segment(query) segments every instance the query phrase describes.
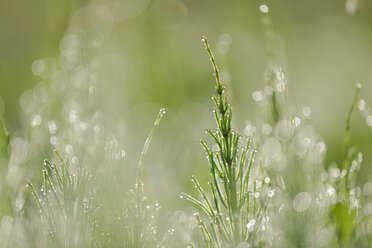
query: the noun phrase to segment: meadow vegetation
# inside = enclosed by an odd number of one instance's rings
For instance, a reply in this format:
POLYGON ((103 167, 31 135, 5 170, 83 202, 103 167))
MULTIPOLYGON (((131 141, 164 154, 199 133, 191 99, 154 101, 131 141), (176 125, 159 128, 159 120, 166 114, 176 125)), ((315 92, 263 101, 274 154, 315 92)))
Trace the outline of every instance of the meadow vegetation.
MULTIPOLYGON (((159 149, 164 141, 155 136, 167 111, 161 107, 153 125, 144 140, 139 134, 127 142, 131 129, 125 126, 126 106, 118 107, 122 96, 116 90, 116 84, 105 78, 111 66, 107 61, 116 61, 115 55, 100 55, 97 48, 102 40, 99 23, 96 19, 89 27, 81 28, 78 19, 72 21, 61 43, 61 52, 46 84, 41 84, 23 94, 20 100, 24 123, 21 132, 9 133, 0 121, 0 247, 125 247, 130 248, 181 247, 236 248, 261 247, 368 247, 372 241, 372 182, 367 181, 362 184, 358 179, 364 156, 352 144, 351 120, 357 109, 368 124, 372 122, 372 109, 359 95, 364 89, 357 83, 354 97, 350 94, 350 109, 345 111, 343 153, 339 155, 340 164, 324 164, 328 145, 311 122, 311 108, 294 106, 289 99, 287 78, 273 51, 273 30, 268 6, 259 5, 266 42, 267 63, 262 88, 251 93, 257 114, 249 117, 244 129, 236 132, 235 113, 229 95, 230 84, 225 83, 211 46, 206 37, 201 38, 207 54, 200 59, 210 59, 215 80, 215 94, 212 98, 213 108, 209 115, 214 118, 215 126, 207 128, 200 141, 207 159, 199 164, 203 169, 196 168, 193 175, 187 175, 194 187, 175 186, 179 195, 169 202, 159 202, 154 189, 161 187, 149 179, 154 165, 147 155, 151 152, 154 138, 159 149), (143 148, 139 154, 128 154, 127 143, 143 148)), ((169 182, 160 177, 156 181, 166 187, 188 183, 175 180, 169 182)), ((41 75, 45 65, 39 59, 32 66, 35 75, 41 75)), ((83 8, 77 18, 88 18, 90 9, 83 8)), ((159 156, 166 161, 168 151, 164 151, 159 156)), ((97 7, 96 12, 105 15, 104 9, 97 7)), ((191 124, 197 121, 190 117, 191 124)), ((178 150, 176 141, 173 145, 178 150)))

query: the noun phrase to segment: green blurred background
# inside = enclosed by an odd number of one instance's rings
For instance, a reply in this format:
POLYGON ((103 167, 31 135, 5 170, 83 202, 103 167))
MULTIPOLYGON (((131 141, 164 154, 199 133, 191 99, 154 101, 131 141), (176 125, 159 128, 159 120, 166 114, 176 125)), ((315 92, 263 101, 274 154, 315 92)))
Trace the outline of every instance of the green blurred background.
MULTIPOLYGON (((255 109, 252 92, 264 87, 263 76, 267 62, 265 39, 258 6, 263 3, 269 6, 275 34, 274 43, 276 54, 288 79, 289 99, 298 109, 308 105, 312 110, 312 121, 328 145, 326 165, 334 161, 340 163, 345 118, 353 96, 356 82, 364 84, 360 96, 372 105, 372 14, 372 2, 368 0, 351 1, 357 3, 354 15, 347 12, 345 0, 326 1, 322 0, 280 0, 260 2, 253 1, 201 0, 97 0, 93 1, 51 0, 0 0, 0 117, 4 119, 10 133, 16 132, 21 126, 19 99, 23 92, 31 89, 43 79, 32 74, 31 64, 39 58, 56 57, 60 55, 60 42, 74 15, 80 8, 90 3, 108 7, 113 12, 114 24, 107 28, 108 37, 100 49, 105 52, 117 54, 123 57, 134 76, 119 91, 123 91, 128 107, 136 109, 138 114, 132 121, 134 126, 138 125, 138 136, 144 141, 158 107, 163 106, 169 110, 170 117, 162 122, 162 139, 155 140, 154 151, 173 146, 181 154, 203 158, 203 152, 198 143, 204 129, 213 125, 210 97, 213 92, 213 80, 209 62, 201 42, 201 35, 208 36, 229 88, 236 115, 236 127, 242 131, 247 120, 254 120, 255 109), (166 134, 174 136, 167 139, 166 134), (152 111, 140 111, 148 108, 152 111)), ((357 110, 352 119, 352 142, 365 156, 364 170, 371 171, 372 155, 370 151, 372 140, 372 133, 357 110)), ((163 163, 176 163, 177 159, 167 161, 167 157, 157 158, 163 163)), ((120 65, 114 65, 120 70, 120 65)))

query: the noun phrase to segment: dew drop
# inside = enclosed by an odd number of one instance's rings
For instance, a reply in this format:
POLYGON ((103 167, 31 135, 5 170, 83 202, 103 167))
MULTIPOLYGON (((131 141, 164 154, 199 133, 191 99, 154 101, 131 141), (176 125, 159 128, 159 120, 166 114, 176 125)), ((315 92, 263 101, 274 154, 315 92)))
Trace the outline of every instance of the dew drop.
POLYGON ((366 102, 362 99, 358 101, 358 106, 359 110, 363 111, 366 110, 366 102))
POLYGON ((247 136, 253 136, 256 132, 256 127, 252 125, 252 124, 248 122, 246 125, 245 129, 244 130, 244 134, 247 136))
POLYGON ((271 125, 267 124, 269 123, 264 123, 261 128, 262 133, 265 135, 269 135, 271 133, 272 129, 271 125))
POLYGON ((57 131, 57 125, 55 121, 54 120, 50 120, 52 121, 49 121, 47 125, 48 125, 48 129, 51 134, 55 134, 57 131))
POLYGON ((90 86, 88 92, 89 90, 89 94, 93 95, 96 91, 96 87, 92 86, 90 86))
POLYGON ((321 180, 322 182, 326 182, 328 179, 328 173, 324 171, 324 172, 321 173, 321 180))
POLYGON ((283 141, 287 141, 293 136, 294 132, 294 127, 290 121, 288 120, 281 120, 277 125, 275 128, 275 136, 279 139, 283 141))
POLYGON ((165 108, 161 108, 160 111, 162 115, 165 115, 166 113, 166 109, 165 108))
POLYGON ((97 134, 99 134, 101 131, 101 127, 99 125, 95 125, 97 126, 94 126, 93 131, 97 134))
POLYGON ((65 149, 66 153, 71 154, 73 152, 73 148, 72 145, 68 144, 65 146, 65 149))
POLYGON ((281 145, 279 141, 275 138, 274 137, 270 137, 264 142, 262 150, 264 155, 270 158, 275 158, 280 156, 281 150, 281 145))
POLYGON ((340 175, 340 169, 336 168, 330 168, 329 171, 329 175, 333 178, 338 178, 340 175))
POLYGON ((370 182, 366 182, 363 186, 363 193, 364 195, 368 195, 372 194, 372 183, 370 182))
POLYGON ((276 90, 281 93, 285 91, 285 83, 282 81, 278 81, 280 82, 277 82, 276 86, 276 90))
POLYGON ((56 136, 51 136, 50 141, 50 143, 54 146, 56 146, 58 144, 58 140, 56 136))
POLYGON ((366 118, 366 122, 369 127, 372 127, 372 115, 368 115, 366 118))
POLYGON ((303 115, 307 118, 310 118, 311 114, 311 112, 312 112, 310 107, 306 106, 307 107, 304 107, 302 111, 303 115))
POLYGON ((347 172, 345 169, 343 169, 340 174, 340 178, 344 178, 346 176, 347 172))
POLYGON ((263 100, 264 96, 264 95, 262 91, 255 91, 252 93, 252 97, 255 102, 259 102, 259 101, 263 100))
POLYGON ((278 81, 279 80, 281 81, 284 80, 285 77, 283 72, 279 71, 281 72, 278 72, 275 74, 278 81))
POLYGON ((363 211, 366 216, 371 215, 372 215, 372 203, 370 202, 371 203, 367 203, 364 207, 363 211))
POLYGON ((78 159, 77 156, 73 156, 71 160, 73 164, 77 164, 78 163, 78 159))
POLYGON ((32 118, 31 125, 33 127, 35 127, 40 125, 42 121, 42 119, 40 115, 36 115, 32 118))
POLYGON ((272 189, 268 189, 267 192, 267 194, 271 199, 274 195, 275 191, 272 189))
POLYGON ((35 60, 32 64, 31 68, 32 72, 35 76, 39 76, 40 75, 44 72, 45 66, 45 64, 44 60, 40 59, 36 59, 38 60, 35 60))
POLYGON ((322 141, 321 141, 317 143, 317 149, 320 153, 324 153, 326 149, 326 144, 322 141))
POLYGON ((255 191, 254 196, 256 199, 259 198, 260 194, 259 192, 256 192, 255 191))
POLYGON ((345 4, 345 9, 347 13, 351 15, 355 14, 357 7, 357 5, 358 1, 356 0, 347 0, 345 4))
POLYGON ((326 191, 326 195, 329 197, 335 196, 336 192, 336 190, 330 185, 328 185, 326 191))
POLYGON ((260 5, 259 8, 262 13, 268 13, 269 10, 267 5, 260 5))
POLYGON ((312 201, 311 199, 311 195, 307 192, 299 192, 295 197, 293 201, 293 208, 298 212, 303 212, 307 210, 310 206, 312 201))
POLYGON ((78 111, 74 110, 72 110, 71 112, 70 110, 69 116, 69 120, 71 124, 77 123, 79 120, 79 116, 78 111))
POLYGON ((82 121, 83 122, 80 122, 79 126, 82 131, 86 131, 88 127, 88 124, 86 122, 82 121))
POLYGON ((298 117, 294 117, 292 121, 292 123, 296 126, 294 127, 298 127, 301 123, 301 119, 298 117))
POLYGON ((248 229, 252 229, 250 228, 254 227, 255 223, 256 225, 256 220, 254 219, 252 219, 248 222, 247 227, 248 229))
POLYGON ((262 185, 262 181, 258 180, 256 180, 256 188, 260 188, 262 185))
POLYGON ((269 96, 270 95, 272 95, 273 89, 271 86, 267 85, 268 86, 265 86, 264 90, 265 94, 269 96))
POLYGON ((266 177, 264 180, 265 183, 268 184, 269 184, 271 180, 270 181, 270 177, 266 177))
POLYGON ((25 91, 21 96, 19 101, 21 109, 25 112, 27 113, 31 112, 34 108, 36 104, 36 99, 33 91, 25 91))

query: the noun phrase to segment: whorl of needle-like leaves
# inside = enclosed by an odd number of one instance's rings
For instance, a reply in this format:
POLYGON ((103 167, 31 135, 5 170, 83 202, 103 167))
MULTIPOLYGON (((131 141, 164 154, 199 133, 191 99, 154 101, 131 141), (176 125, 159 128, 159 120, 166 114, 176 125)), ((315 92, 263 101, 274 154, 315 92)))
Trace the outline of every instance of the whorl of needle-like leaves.
POLYGON ((216 81, 216 90, 217 96, 213 96, 215 107, 213 111, 217 126, 216 131, 207 130, 217 146, 218 150, 214 151, 201 139, 201 143, 206 152, 212 177, 209 183, 213 200, 211 202, 205 192, 196 178, 192 176, 192 181, 203 199, 204 203, 187 194, 182 193, 182 196, 194 203, 199 208, 213 221, 208 227, 197 213, 198 220, 202 231, 205 243, 207 247, 228 247, 232 245, 236 245, 249 239, 249 234, 247 226, 248 221, 256 215, 257 211, 255 202, 250 202, 250 198, 255 201, 248 189, 248 185, 250 173, 254 155, 254 152, 249 149, 251 141, 248 139, 247 143, 239 152, 239 144, 241 136, 232 129, 232 110, 229 104, 225 88, 220 78, 218 69, 207 39, 203 37, 203 42, 208 53, 214 70, 214 74, 216 81), (248 163, 246 161, 250 150, 251 151, 248 163))

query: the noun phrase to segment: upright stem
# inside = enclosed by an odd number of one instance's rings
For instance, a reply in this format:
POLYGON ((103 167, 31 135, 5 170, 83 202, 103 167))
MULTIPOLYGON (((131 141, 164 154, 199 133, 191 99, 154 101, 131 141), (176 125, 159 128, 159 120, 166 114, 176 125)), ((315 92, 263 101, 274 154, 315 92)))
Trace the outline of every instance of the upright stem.
MULTIPOLYGON (((273 73, 274 61, 274 57, 273 40, 274 32, 271 18, 270 13, 269 11, 265 12, 262 12, 261 22, 262 22, 265 37, 266 41, 266 53, 268 57, 267 70, 269 72, 270 76, 269 78, 265 78, 266 83, 273 88, 275 88, 275 84, 274 86, 273 83, 275 76, 273 73)), ((280 119, 280 112, 279 105, 277 99, 277 95, 275 90, 273 90, 271 98, 272 104, 272 116, 274 123, 277 123, 280 119)))
POLYGON ((349 166, 349 160, 350 140, 350 127, 351 117, 356 104, 361 87, 360 83, 359 85, 358 83, 356 86, 356 89, 352 103, 349 109, 348 114, 346 120, 345 130, 344 134, 344 138, 343 159, 343 169, 347 170, 349 166))
POLYGON ((166 111, 163 107, 159 111, 159 112, 150 132, 146 139, 145 143, 143 147, 139 161, 137 167, 137 179, 136 183, 141 183, 142 179, 142 169, 143 171, 142 164, 143 160, 146 155, 153 136, 155 130, 159 124, 163 116, 165 115, 166 111))
POLYGON ((239 214, 240 210, 238 206, 237 195, 238 194, 237 190, 236 169, 234 165, 235 163, 235 158, 233 152, 235 148, 234 140, 240 138, 234 134, 231 127, 232 111, 229 106, 227 97, 225 93, 225 88, 220 79, 219 70, 216 64, 214 56, 211 50, 208 42, 205 36, 202 40, 209 55, 214 71, 216 82, 216 88, 217 98, 215 101, 217 110, 219 114, 218 119, 220 120, 216 120, 218 128, 222 135, 222 140, 223 148, 221 152, 222 161, 224 162, 227 168, 226 175, 227 173, 227 187, 225 187, 227 198, 228 203, 229 217, 233 223, 232 228, 235 243, 238 243, 240 239, 239 218, 239 214))

